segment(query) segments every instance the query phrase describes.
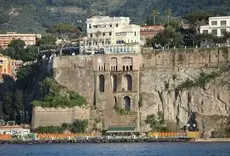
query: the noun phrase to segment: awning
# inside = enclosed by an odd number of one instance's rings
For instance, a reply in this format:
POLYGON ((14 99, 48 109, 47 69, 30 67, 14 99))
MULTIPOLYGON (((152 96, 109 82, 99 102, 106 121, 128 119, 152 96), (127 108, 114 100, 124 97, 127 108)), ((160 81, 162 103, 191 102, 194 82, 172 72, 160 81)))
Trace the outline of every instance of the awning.
POLYGON ((105 132, 108 133, 117 133, 132 132, 136 132, 136 130, 134 126, 112 126, 114 127, 109 127, 107 131, 105 132))

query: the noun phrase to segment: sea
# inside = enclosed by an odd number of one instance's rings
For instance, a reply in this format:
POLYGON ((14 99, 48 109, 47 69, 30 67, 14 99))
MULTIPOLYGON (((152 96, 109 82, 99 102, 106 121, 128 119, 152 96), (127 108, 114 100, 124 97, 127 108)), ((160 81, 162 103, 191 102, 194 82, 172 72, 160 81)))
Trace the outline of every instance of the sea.
POLYGON ((0 145, 0 156, 230 156, 230 143, 114 143, 104 144, 106 143, 98 144, 91 144, 87 143, 85 144, 79 143, 74 144, 40 144, 36 145, 10 144, 4 144, 0 145))

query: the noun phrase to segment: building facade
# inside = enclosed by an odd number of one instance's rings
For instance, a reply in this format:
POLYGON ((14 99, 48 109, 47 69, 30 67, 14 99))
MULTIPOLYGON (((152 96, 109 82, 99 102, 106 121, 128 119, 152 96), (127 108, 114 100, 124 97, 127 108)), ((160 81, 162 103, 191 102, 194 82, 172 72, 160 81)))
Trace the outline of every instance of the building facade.
POLYGON ((100 16, 96 16, 86 20, 87 28, 87 37, 83 38, 83 39, 80 44, 81 53, 89 53, 94 54, 95 52, 112 53, 136 53, 140 52, 140 26, 132 24, 130 24, 130 18, 126 17, 118 17, 100 16))
POLYGON ((209 24, 207 25, 200 26, 200 33, 203 34, 212 34, 219 37, 223 35, 226 32, 230 32, 230 16, 223 16, 221 17, 209 17, 209 24))
POLYGON ((6 75, 15 76, 16 76, 16 73, 18 69, 23 63, 21 60, 17 60, 11 59, 10 58, 6 56, 0 55, 0 76, 4 74, 6 75))
POLYGON ((146 41, 146 39, 150 39, 155 37, 157 33, 158 33, 164 30, 164 26, 162 25, 154 25, 152 26, 144 26, 140 27, 141 43, 141 45, 145 45, 146 41))
POLYGON ((36 44, 38 40, 39 39, 41 38, 41 34, 18 34, 14 32, 8 32, 5 34, 0 34, 0 48, 4 49, 8 47, 8 46, 12 40, 19 39, 24 41, 26 46, 32 45, 36 45, 36 44))

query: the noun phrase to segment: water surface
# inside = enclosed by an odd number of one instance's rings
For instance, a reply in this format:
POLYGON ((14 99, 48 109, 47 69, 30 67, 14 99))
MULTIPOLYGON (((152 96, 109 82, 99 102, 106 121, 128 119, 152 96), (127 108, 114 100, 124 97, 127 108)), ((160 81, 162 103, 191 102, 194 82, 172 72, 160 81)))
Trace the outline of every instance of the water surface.
POLYGON ((8 144, 0 145, 0 156, 130 156, 174 156, 230 156, 230 143, 125 143, 127 144, 121 143, 115 144, 52 144, 30 145, 10 145, 8 144))

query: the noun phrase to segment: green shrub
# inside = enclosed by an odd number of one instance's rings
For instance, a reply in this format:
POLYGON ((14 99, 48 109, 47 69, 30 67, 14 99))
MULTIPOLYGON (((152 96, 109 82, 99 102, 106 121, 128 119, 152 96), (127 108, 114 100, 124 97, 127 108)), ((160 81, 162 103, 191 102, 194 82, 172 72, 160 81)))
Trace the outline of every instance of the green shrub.
POLYGON ((55 80, 50 78, 46 78, 45 80, 40 83, 41 89, 45 96, 40 100, 35 100, 32 102, 33 106, 40 106, 44 108, 48 108, 67 107, 73 107, 78 106, 80 107, 87 104, 86 99, 77 93, 73 91, 70 91, 66 88, 58 84, 55 80))
POLYGON ((58 126, 43 126, 36 128, 34 131, 34 132, 39 133, 63 133, 65 129, 65 128, 58 126))
POLYGON ((217 72, 213 72, 209 74, 207 74, 203 72, 199 74, 201 75, 195 80, 194 81, 189 79, 189 77, 186 81, 179 85, 176 89, 181 90, 185 89, 189 89, 193 87, 202 87, 204 88, 206 84, 210 82, 212 80, 216 78, 219 74, 217 72))

